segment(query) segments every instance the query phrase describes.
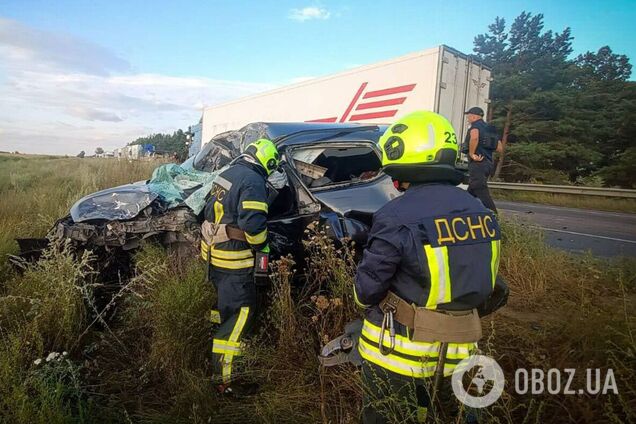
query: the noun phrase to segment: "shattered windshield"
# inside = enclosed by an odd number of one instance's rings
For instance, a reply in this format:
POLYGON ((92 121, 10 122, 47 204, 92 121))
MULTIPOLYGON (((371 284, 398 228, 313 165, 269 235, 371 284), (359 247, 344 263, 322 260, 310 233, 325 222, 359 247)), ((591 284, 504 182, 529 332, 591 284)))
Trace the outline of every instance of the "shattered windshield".
POLYGON ((228 131, 215 136, 203 146, 201 150, 195 157, 192 163, 194 168, 199 171, 211 172, 215 171, 228 164, 233 159, 239 156, 242 151, 251 143, 259 139, 268 137, 267 128, 267 124, 261 123, 251 123, 240 129, 235 131, 228 131))

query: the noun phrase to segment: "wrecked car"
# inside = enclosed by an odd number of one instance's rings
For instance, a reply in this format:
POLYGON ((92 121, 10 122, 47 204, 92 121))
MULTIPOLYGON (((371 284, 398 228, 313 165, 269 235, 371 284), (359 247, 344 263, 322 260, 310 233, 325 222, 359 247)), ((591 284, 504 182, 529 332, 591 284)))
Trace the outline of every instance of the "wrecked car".
POLYGON ((246 146, 260 138, 269 138, 276 143, 283 159, 280 171, 270 175, 269 182, 273 202, 269 209, 270 246, 275 257, 291 254, 296 257, 302 254, 302 237, 307 226, 314 221, 324 224, 331 238, 338 241, 346 237, 356 242, 357 247, 365 245, 373 213, 393 198, 399 195, 390 177, 381 171, 381 154, 377 142, 386 127, 377 125, 296 123, 252 123, 239 130, 219 134, 203 147, 199 153, 180 165, 163 165, 156 169, 150 180, 104 190, 84 197, 74 204, 69 215, 59 220, 50 231, 53 236, 72 239, 82 246, 109 250, 116 249, 130 251, 138 247, 143 239, 157 240, 168 247, 181 245, 198 246, 203 207, 215 176, 239 156, 246 146))

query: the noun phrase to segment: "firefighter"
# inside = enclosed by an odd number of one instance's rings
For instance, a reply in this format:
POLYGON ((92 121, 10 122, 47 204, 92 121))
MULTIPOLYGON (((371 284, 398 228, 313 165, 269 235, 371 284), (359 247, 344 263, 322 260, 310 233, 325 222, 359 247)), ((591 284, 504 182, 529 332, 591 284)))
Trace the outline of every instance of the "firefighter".
POLYGON ((418 111, 404 117, 389 127, 379 141, 383 154, 383 168, 403 194, 391 201, 375 213, 369 239, 357 271, 354 290, 355 302, 365 308, 365 317, 358 348, 363 361, 362 372, 365 388, 362 418, 365 423, 400 421, 411 422, 424 420, 435 397, 439 393, 439 399, 448 398, 449 378, 457 363, 471 354, 476 348, 476 342, 481 336, 481 325, 475 308, 484 303, 493 290, 499 262, 500 230, 495 216, 477 199, 457 186, 464 176, 454 167, 458 149, 455 133, 449 121, 434 112, 418 111), (389 406, 395 399, 399 400, 399 409, 389 406))
POLYGON ((218 311, 212 311, 212 319, 220 324, 213 338, 213 360, 216 376, 221 378, 217 390, 222 394, 233 394, 231 386, 234 358, 241 355, 241 340, 254 324, 256 301, 255 271, 262 273, 267 271, 267 256, 269 252, 267 224, 267 216, 269 207, 267 181, 268 176, 278 168, 280 158, 275 143, 266 139, 259 139, 247 147, 242 155, 215 179, 204 212, 205 221, 202 227, 201 255, 209 264, 209 277, 217 288, 218 311))

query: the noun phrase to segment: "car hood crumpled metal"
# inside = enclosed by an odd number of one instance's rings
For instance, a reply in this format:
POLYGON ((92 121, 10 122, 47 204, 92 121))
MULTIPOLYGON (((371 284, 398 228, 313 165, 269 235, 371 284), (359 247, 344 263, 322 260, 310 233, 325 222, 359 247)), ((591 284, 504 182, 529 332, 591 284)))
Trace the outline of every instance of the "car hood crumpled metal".
POLYGON ((159 195, 151 191, 144 181, 134 183, 108 189, 87 195, 75 203, 70 210, 71 216, 74 222, 81 222, 93 220, 127 220, 136 217, 140 212, 151 204, 159 195))
POLYGON ((121 221, 135 218, 146 208, 151 205, 157 213, 174 208, 183 204, 191 209, 195 214, 199 214, 205 205, 205 197, 210 190, 214 179, 225 168, 212 172, 204 172, 173 164, 164 164, 155 169, 151 179, 147 182, 142 181, 105 190, 85 196, 74 204, 71 209, 71 216, 74 222, 82 222, 94 220, 121 221))

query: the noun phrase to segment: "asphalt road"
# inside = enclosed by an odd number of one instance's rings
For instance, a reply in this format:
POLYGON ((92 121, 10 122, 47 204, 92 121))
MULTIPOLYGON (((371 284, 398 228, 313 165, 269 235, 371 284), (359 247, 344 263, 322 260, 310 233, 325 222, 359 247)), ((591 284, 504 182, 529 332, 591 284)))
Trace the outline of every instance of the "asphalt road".
POLYGON ((607 257, 616 256, 636 256, 636 214, 587 210, 518 202, 496 201, 497 207, 504 216, 516 216, 526 225, 543 229, 547 243, 554 247, 580 253, 590 250, 594 255, 607 257))

